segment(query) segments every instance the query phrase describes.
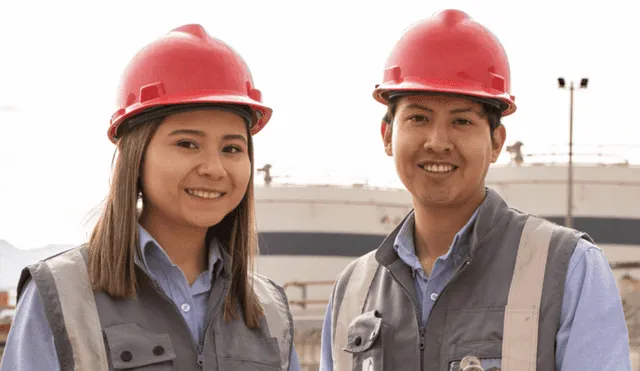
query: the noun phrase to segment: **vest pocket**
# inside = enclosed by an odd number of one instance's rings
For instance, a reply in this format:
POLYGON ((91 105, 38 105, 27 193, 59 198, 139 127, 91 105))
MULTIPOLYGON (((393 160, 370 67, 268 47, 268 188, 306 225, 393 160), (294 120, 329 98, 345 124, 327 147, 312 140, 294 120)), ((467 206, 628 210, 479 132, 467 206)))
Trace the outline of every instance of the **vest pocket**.
POLYGON ((504 307, 472 307, 457 311, 452 311, 447 315, 443 343, 447 349, 443 355, 443 361, 448 361, 449 371, 459 371, 459 362, 468 356, 476 356, 480 361, 483 369, 492 371, 501 369, 502 345, 502 325, 504 321, 504 307))
POLYGON ((142 328, 136 324, 123 324, 109 327, 104 329, 111 365, 114 370, 141 370, 168 371, 173 370, 173 361, 176 357, 169 334, 159 334, 151 332, 142 328))
POLYGON ((390 332, 391 328, 387 326, 383 325, 380 313, 376 310, 365 312, 354 319, 349 326, 347 343, 343 351, 353 354, 353 362, 354 370, 359 370, 374 371, 383 370, 384 363, 383 348, 383 340, 388 335, 381 332, 390 332))
POLYGON ((480 361, 480 363, 484 371, 499 371, 501 368, 501 355, 502 341, 468 341, 455 344, 454 346, 450 348, 449 365, 448 371, 462 371, 461 363, 464 366, 470 364, 468 361, 473 358, 480 361))
POLYGON ((219 370, 231 370, 272 371, 281 369, 281 361, 277 338, 273 337, 264 338, 239 336, 227 337, 216 335, 215 337, 216 351, 219 370))

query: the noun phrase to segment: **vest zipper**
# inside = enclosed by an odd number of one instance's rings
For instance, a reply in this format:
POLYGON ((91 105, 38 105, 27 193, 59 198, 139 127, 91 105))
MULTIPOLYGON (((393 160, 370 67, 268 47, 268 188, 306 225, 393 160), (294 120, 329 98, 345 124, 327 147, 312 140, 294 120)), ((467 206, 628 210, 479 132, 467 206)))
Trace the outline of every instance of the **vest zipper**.
POLYGON ((389 268, 387 270, 394 280, 400 284, 398 285, 402 288, 406 295, 414 306, 414 310, 416 315, 417 325, 419 329, 420 339, 419 345, 420 353, 420 370, 424 369, 423 359, 424 357, 424 350, 425 346, 424 339, 425 329, 422 325, 422 320, 420 311, 416 302, 412 297, 409 292, 399 281, 393 272, 389 268))
POLYGON ((435 308, 439 300, 447 290, 450 285, 454 282, 456 278, 466 270, 470 263, 470 259, 464 263, 464 264, 454 275, 449 282, 438 296, 435 301, 432 308, 435 308))
MULTIPOLYGON (((454 282, 456 278, 460 275, 466 270, 470 263, 470 259, 464 263, 464 264, 454 275, 449 282, 438 296, 435 301, 433 305, 432 310, 435 308, 439 300, 446 292, 449 286, 454 282)), ((422 363, 422 358, 421 360, 421 365, 422 363)), ((424 342, 424 337, 423 339, 424 342)), ((424 336, 424 332, 423 335, 424 336)))
MULTIPOLYGON (((422 325, 422 320, 420 311, 417 304, 410 294, 408 290, 404 286, 400 284, 400 286, 406 294, 412 303, 415 311, 418 324, 420 338, 420 342, 419 346, 420 350, 420 370, 424 370, 424 350, 426 346, 425 339, 426 327, 422 325)), ((447 289, 454 281, 458 276, 464 272, 470 263, 470 259, 464 263, 463 267, 458 270, 449 282, 445 287, 442 292, 436 299, 434 303, 433 307, 434 309, 438 301, 443 295, 447 289)), ((399 281, 391 270, 387 268, 387 270, 395 281, 399 283, 399 281)))
POLYGON ((224 280, 223 292, 221 296, 213 310, 209 316, 206 323, 200 338, 200 342, 198 348, 198 363, 202 370, 204 365, 204 358, 203 351, 205 336, 208 328, 213 319, 217 314, 220 308, 221 304, 225 300, 228 290, 229 284, 228 280, 224 280))
MULTIPOLYGON (((188 324, 178 309, 173 301, 166 294, 162 288, 159 283, 155 282, 155 280, 151 280, 151 278, 148 278, 161 296, 162 296, 169 302, 176 312, 181 319, 183 323, 190 332, 188 324)), ((200 356, 201 352, 199 350, 197 345, 194 340, 192 336, 189 336, 194 349, 198 355, 198 362, 200 365, 200 356)))
POLYGON ((424 360, 423 362, 424 356, 424 349, 426 348, 425 335, 426 331, 426 327, 422 326, 419 331, 420 335, 420 345, 419 343, 420 349, 420 363, 421 367, 420 370, 422 371, 424 368, 424 360))
MULTIPOLYGON (((199 344, 196 344, 192 336, 190 336, 191 342, 193 346, 197 353, 197 362, 200 366, 201 369, 203 369, 204 363, 204 358, 203 351, 205 335, 208 328, 213 319, 218 312, 221 304, 224 300, 228 291, 229 284, 227 279, 225 281, 222 294, 219 300, 208 318, 202 333, 199 344)), ((178 314, 186 328, 189 329, 189 327, 187 323, 173 301, 166 294, 162 288, 159 283, 149 277, 146 278, 152 283, 152 285, 164 299, 171 303, 171 305, 178 314)))

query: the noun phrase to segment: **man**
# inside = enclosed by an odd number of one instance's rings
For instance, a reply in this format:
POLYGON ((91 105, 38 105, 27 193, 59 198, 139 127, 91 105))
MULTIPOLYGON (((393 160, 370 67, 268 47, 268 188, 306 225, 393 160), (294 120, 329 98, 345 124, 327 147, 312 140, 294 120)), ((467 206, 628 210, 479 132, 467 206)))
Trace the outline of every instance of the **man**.
POLYGON ((495 191, 485 187, 485 177, 491 163, 495 163, 505 143, 506 131, 499 119, 517 110, 510 92, 510 67, 501 43, 491 32, 461 11, 445 10, 413 26, 402 37, 388 59, 383 83, 377 86, 373 96, 389 108, 381 127, 385 152, 394 159, 398 176, 413 197, 413 210, 377 249, 351 263, 338 278, 326 315, 323 332, 321 371, 372 370, 493 370, 526 371, 630 370, 628 338, 620 297, 609 264, 588 235, 547 222, 509 207, 495 191))

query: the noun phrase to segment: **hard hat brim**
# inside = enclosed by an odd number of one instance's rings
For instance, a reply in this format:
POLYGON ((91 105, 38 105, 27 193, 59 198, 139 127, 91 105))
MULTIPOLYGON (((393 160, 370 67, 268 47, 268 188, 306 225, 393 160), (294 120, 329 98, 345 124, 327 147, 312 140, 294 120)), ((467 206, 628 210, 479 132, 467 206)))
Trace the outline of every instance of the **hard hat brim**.
POLYGON ((269 121, 273 112, 271 108, 246 96, 235 94, 226 94, 223 92, 216 92, 212 94, 177 95, 171 96, 163 96, 143 103, 133 104, 124 109, 120 110, 113 115, 108 132, 109 139, 115 144, 118 139, 118 128, 124 121, 137 115, 150 108, 161 106, 173 105, 194 104, 200 103, 241 105, 249 107, 254 113, 254 119, 250 129, 251 135, 257 134, 269 121))
POLYGON ((506 93, 495 94, 481 89, 455 88, 447 87, 417 82, 404 81, 397 84, 389 84, 383 83, 376 87, 373 93, 373 99, 387 106, 389 102, 389 93, 394 92, 402 92, 410 95, 413 91, 417 95, 433 92, 434 93, 450 94, 456 96, 462 96, 475 97, 483 99, 493 99, 500 100, 505 106, 502 112, 503 117, 513 114, 517 108, 514 99, 516 98, 506 93))

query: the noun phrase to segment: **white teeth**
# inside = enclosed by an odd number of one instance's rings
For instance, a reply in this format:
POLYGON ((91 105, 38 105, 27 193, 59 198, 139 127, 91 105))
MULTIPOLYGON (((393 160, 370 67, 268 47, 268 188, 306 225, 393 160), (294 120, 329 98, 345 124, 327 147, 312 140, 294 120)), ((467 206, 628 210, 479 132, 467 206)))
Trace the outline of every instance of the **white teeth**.
POLYGON ((434 164, 428 164, 422 166, 424 170, 425 170, 429 172, 439 173, 443 173, 448 172, 454 170, 454 166, 452 165, 448 165, 442 164, 438 165, 434 164))
POLYGON ((201 190, 193 189, 187 189, 187 193, 194 196, 201 198, 210 199, 214 199, 218 198, 222 196, 222 193, 216 192, 209 192, 201 190))

